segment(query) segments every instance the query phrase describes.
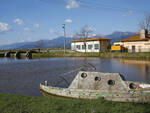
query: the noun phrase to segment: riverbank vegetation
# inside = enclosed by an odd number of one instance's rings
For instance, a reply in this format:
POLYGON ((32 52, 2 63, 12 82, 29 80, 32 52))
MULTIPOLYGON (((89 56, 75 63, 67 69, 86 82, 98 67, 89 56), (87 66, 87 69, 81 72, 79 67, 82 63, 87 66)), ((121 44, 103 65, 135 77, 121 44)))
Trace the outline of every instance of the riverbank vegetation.
POLYGON ((51 49, 47 50, 43 49, 44 50, 40 49, 42 50, 34 49, 30 49, 32 50, 1 50, 0 53, 1 55, 9 51, 13 52, 16 51, 24 51, 24 52, 28 51, 32 51, 32 58, 34 59, 43 58, 58 57, 86 57, 84 56, 89 57, 93 57, 108 58, 133 58, 146 59, 150 60, 150 52, 142 53, 144 52, 139 53, 135 53, 121 52, 101 52, 97 53, 91 52, 84 53, 80 52, 75 52, 68 50, 67 51, 65 54, 64 51, 61 49, 51 49))
POLYGON ((48 98, 42 97, 33 97, 29 96, 19 95, 6 94, 0 93, 0 113, 150 113, 150 104, 143 104, 127 103, 123 103, 107 101, 101 98, 96 100, 89 100, 71 99, 55 97, 48 98))
POLYGON ((146 59, 150 59, 150 53, 135 53, 119 52, 108 52, 92 53, 88 53, 72 52, 66 52, 65 55, 63 51, 56 52, 55 50, 55 52, 39 53, 33 53, 33 58, 42 58, 57 57, 85 57, 85 56, 89 57, 93 57, 108 58, 135 58, 146 59))

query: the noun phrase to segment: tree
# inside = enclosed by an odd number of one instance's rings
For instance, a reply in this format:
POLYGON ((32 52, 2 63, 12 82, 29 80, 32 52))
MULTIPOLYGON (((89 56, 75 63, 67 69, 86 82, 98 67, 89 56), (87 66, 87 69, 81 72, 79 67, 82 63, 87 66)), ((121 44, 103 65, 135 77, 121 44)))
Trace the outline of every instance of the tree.
MULTIPOLYGON (((91 35, 89 34, 94 32, 91 28, 86 25, 84 27, 83 26, 78 34, 77 32, 75 36, 79 38, 82 38, 84 42, 85 53, 86 53, 86 49, 87 45, 86 44, 86 39, 91 35)), ((87 61, 87 57, 86 56, 83 62, 83 68, 84 66, 83 70, 85 70, 89 69, 96 70, 96 67, 87 61), (88 69, 86 69, 86 68, 87 68, 88 69)))
POLYGON ((78 34, 77 32, 75 36, 79 38, 82 38, 84 40, 84 44, 85 52, 86 54, 86 38, 88 38, 91 32, 92 34, 93 32, 93 30, 89 27, 86 25, 84 27, 83 26, 78 34))
POLYGON ((141 21, 139 25, 140 25, 140 29, 147 29, 148 33, 150 33, 150 14, 149 14, 145 16, 144 20, 141 21))

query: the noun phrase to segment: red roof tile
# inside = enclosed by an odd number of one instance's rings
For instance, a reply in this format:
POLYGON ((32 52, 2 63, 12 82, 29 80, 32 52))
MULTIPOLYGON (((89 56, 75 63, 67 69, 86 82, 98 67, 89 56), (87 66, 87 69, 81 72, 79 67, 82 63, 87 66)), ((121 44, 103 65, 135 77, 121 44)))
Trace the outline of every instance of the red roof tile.
MULTIPOLYGON (((111 40, 111 38, 98 37, 94 37, 96 38, 86 38, 85 40, 87 41, 91 41, 104 40, 111 40)), ((72 40, 72 42, 83 42, 84 40, 85 39, 81 38, 80 39, 72 40)))
POLYGON ((150 40, 150 35, 149 33, 148 37, 142 39, 142 37, 141 39, 139 34, 134 36, 121 40, 121 42, 127 42, 140 41, 146 41, 150 40))

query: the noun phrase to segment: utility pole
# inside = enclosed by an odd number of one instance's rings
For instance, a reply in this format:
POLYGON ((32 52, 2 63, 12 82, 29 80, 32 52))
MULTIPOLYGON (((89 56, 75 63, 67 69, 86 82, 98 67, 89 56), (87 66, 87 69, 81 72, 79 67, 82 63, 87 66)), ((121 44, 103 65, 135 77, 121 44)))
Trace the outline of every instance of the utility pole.
POLYGON ((64 30, 64 53, 66 53, 66 35, 65 24, 63 24, 62 27, 64 30))

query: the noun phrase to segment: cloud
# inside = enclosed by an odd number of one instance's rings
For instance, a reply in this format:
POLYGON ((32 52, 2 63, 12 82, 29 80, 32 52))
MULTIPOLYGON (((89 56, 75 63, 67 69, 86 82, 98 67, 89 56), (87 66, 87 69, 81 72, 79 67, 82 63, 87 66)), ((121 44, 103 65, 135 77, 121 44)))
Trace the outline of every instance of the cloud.
POLYGON ((68 23, 72 23, 72 20, 70 19, 66 19, 65 22, 68 23))
POLYGON ((28 27, 26 27, 25 26, 24 31, 32 31, 32 29, 28 27))
POLYGON ((18 41, 21 42, 25 42, 25 40, 20 40, 22 41, 18 41))
POLYGON ((128 13, 132 15, 132 14, 136 13, 132 10, 129 10, 128 13))
POLYGON ((0 33, 4 33, 9 31, 13 29, 6 23, 4 23, 0 22, 0 33))
POLYGON ((130 16, 128 15, 132 15, 136 12, 133 10, 129 10, 126 14, 122 14, 123 17, 130 16))
POLYGON ((95 35, 97 34, 92 34, 93 37, 97 36, 95 35))
POLYGON ((24 21, 19 18, 16 18, 14 21, 14 23, 17 23, 19 25, 23 25, 24 23, 24 21))
POLYGON ((20 42, 29 42, 33 40, 31 39, 33 38, 29 37, 27 39, 19 41, 20 42))
POLYGON ((54 33, 54 30, 52 29, 49 30, 50 33, 54 33))
POLYGON ((128 16, 126 14, 122 14, 123 18, 124 17, 128 16))
POLYGON ((79 3, 75 0, 69 0, 69 1, 66 6, 67 9, 77 8, 80 7, 79 3))
POLYGON ((33 38, 29 37, 28 36, 27 41, 32 41, 32 39, 33 38))
POLYGON ((60 36, 61 34, 60 33, 55 31, 52 29, 50 29, 49 32, 55 35, 60 36))
POLYGON ((39 28, 41 26, 38 24, 34 24, 35 29, 36 28, 39 28))
POLYGON ((89 34, 88 37, 95 37, 96 35, 94 32, 93 34, 89 34))

